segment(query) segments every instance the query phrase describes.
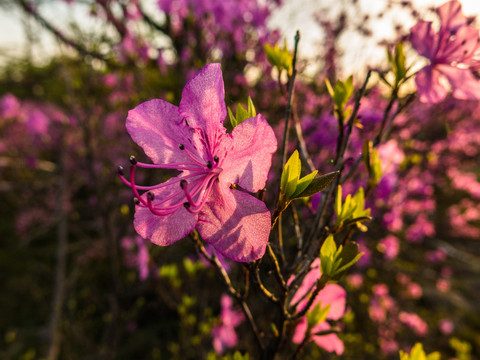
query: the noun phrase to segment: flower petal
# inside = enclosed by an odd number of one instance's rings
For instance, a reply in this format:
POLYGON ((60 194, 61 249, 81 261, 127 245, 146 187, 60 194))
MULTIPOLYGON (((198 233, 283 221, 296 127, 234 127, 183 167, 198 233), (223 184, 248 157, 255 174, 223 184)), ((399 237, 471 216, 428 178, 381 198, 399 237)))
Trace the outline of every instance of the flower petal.
POLYGON ((190 127, 202 129, 207 138, 211 148, 214 146, 217 131, 224 135, 225 129, 223 126, 223 121, 226 116, 226 109, 224 99, 225 95, 223 79, 220 64, 208 64, 191 80, 186 85, 183 90, 179 110, 180 115, 187 120, 190 127))
MULTIPOLYGON (((196 215, 189 212, 182 206, 177 210, 169 215, 159 216, 152 213, 148 208, 136 205, 134 226, 138 234, 144 238, 149 239, 154 243, 161 246, 168 246, 185 237, 195 228, 196 220, 196 215)), ((163 206, 171 205, 182 201, 183 193, 179 191, 179 184, 176 178, 172 178, 168 181, 173 183, 169 186, 153 190, 155 197, 154 206, 157 200, 160 201, 177 192, 179 195, 164 203, 163 206)), ((146 197, 145 193, 142 197, 146 197)))
POLYGON ((320 265, 320 260, 318 257, 312 264, 310 270, 305 276, 300 286, 293 297, 290 303, 293 305, 299 302, 297 308, 301 311, 305 306, 308 301, 308 296, 306 296, 320 277, 321 276, 320 265))
POLYGON ((473 75, 469 69, 463 69, 446 65, 438 65, 437 68, 439 72, 446 76, 452 87, 453 91, 453 97, 463 100, 480 100, 480 83, 473 75))
POLYGON ((220 181, 229 184, 237 184, 243 188, 251 192, 256 192, 264 188, 271 165, 272 157, 277 148, 277 141, 272 128, 260 114, 255 117, 246 119, 242 123, 235 127, 232 133, 232 147, 221 166, 223 170, 220 176, 220 181))
POLYGON ((458 1, 455 0, 447 2, 438 8, 437 12, 440 18, 441 22, 442 29, 444 29, 448 31, 455 30, 460 26, 465 25, 467 21, 466 17, 462 13, 462 4, 458 1))
POLYGON ((345 312, 346 298, 346 291, 340 286, 336 284, 327 284, 324 289, 320 291, 315 300, 315 303, 321 302, 323 308, 330 303, 330 308, 326 319, 337 320, 344 316, 345 312))
MULTIPOLYGON (((312 340, 320 347, 324 349, 329 352, 334 352, 338 355, 341 355, 344 351, 344 345, 343 343, 336 334, 332 333, 327 335, 312 335, 312 340)), ((316 325, 312 328, 312 334, 329 330, 331 327, 327 322, 323 322, 316 325)))
POLYGON ((212 190, 208 201, 204 206, 199 214, 197 229, 204 240, 213 246, 216 250, 229 259, 240 262, 250 262, 259 259, 264 255, 270 231, 271 214, 263 202, 248 194, 237 190, 230 189, 217 182, 212 190))
POLYGON ((430 66, 426 66, 418 72, 415 79, 419 96, 420 101, 426 103, 437 103, 443 100, 447 94, 447 90, 444 85, 440 83, 441 75, 438 71, 430 66))
POLYGON ((183 124, 182 119, 178 113, 178 107, 159 99, 154 99, 141 104, 129 111, 126 123, 126 127, 128 132, 132 138, 156 164, 164 163, 183 162, 190 162, 190 159, 177 147, 182 143, 186 141, 188 128, 183 124))
POLYGON ((293 334, 292 341, 297 344, 298 344, 302 343, 305 338, 306 333, 308 325, 306 316, 303 316, 300 321, 297 325, 295 329, 294 336, 293 334))
POLYGON ((413 46, 419 54, 431 60, 432 60, 436 57, 437 44, 439 40, 439 35, 435 33, 432 27, 432 22, 420 21, 410 29, 410 40, 413 46))

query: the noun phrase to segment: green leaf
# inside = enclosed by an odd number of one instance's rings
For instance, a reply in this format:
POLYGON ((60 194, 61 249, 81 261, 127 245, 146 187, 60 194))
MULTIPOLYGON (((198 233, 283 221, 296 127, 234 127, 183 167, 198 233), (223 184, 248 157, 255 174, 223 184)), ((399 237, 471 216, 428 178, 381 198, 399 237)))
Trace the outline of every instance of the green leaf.
POLYGON ((334 96, 334 90, 330 82, 327 77, 327 79, 325 79, 325 81, 328 93, 329 93, 333 100, 334 96))
POLYGON ((247 110, 250 118, 251 117, 255 117, 256 115, 256 110, 252 101, 251 97, 249 95, 247 102, 247 110))
POLYGON ((311 183, 315 177, 318 172, 316 169, 315 171, 307 175, 302 178, 297 182, 297 186, 295 191, 291 198, 297 198, 297 195, 301 194, 311 183))
POLYGON ((337 248, 333 235, 329 235, 326 239, 324 243, 321 248, 320 253, 323 256, 330 257, 334 256, 337 250, 337 248))
POLYGON ((299 157, 298 151, 296 149, 288 160, 283 170, 281 178, 281 192, 288 201, 294 193, 296 189, 301 170, 301 163, 299 157))
POLYGON ((337 190, 335 201, 335 212, 337 215, 337 219, 338 219, 342 211, 342 189, 341 185, 338 185, 337 190))
POLYGON ((233 128, 235 128, 238 124, 235 117, 234 116, 232 112, 228 106, 227 109, 227 110, 230 122, 233 128))
POLYGON ((338 170, 337 172, 333 172, 329 173, 319 176, 315 177, 307 187, 300 193, 295 195, 294 198, 296 199, 304 197, 309 197, 322 191, 329 185, 338 174, 338 170))
POLYGON ((322 308, 322 304, 319 302, 312 310, 307 313, 307 318, 308 328, 312 328, 316 325, 326 320, 331 305, 329 304, 322 308))

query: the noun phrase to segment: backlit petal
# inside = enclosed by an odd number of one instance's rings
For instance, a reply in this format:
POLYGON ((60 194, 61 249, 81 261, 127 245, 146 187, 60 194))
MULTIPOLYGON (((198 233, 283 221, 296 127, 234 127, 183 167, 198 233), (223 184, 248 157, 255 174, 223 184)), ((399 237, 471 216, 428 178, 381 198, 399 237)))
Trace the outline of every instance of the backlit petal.
POLYGON ((410 40, 413 46, 419 54, 431 60, 435 59, 439 35, 433 31, 432 22, 420 21, 416 25, 411 28, 410 40))
POLYGON ((232 133, 232 147, 229 151, 222 165, 223 171, 220 175, 220 181, 229 184, 237 184, 243 188, 251 192, 256 192, 264 188, 271 165, 272 157, 277 148, 277 141, 272 128, 260 114, 255 117, 244 120, 242 123, 235 127, 232 133))
POLYGON ((450 66, 444 65, 437 66, 439 72, 446 76, 452 87, 453 91, 453 96, 458 99, 465 100, 480 100, 480 84, 479 80, 475 78, 469 69, 462 69, 450 66))
POLYGON ((259 259, 264 255, 270 231, 271 214, 263 202, 248 194, 237 190, 233 190, 220 185, 218 181, 212 190, 209 200, 199 214, 197 229, 204 240, 213 246, 216 250, 229 259, 240 262, 250 262, 259 259))
POLYGON ((182 98, 179 107, 180 115, 186 119, 189 125, 193 128, 198 128, 203 130, 210 144, 210 147, 213 147, 217 131, 224 135, 225 129, 223 126, 223 121, 226 116, 226 109, 224 99, 225 95, 223 79, 220 64, 208 64, 194 78, 187 83, 182 93, 182 98))
POLYGON ((129 111, 126 124, 127 130, 132 138, 156 164, 166 164, 176 162, 188 162, 191 160, 177 147, 186 140, 188 128, 182 123, 182 119, 178 113, 178 107, 159 99, 154 99, 141 104, 129 111))
POLYGON ((415 79, 419 96, 420 101, 426 103, 437 103, 443 100, 447 94, 447 90, 444 85, 440 83, 441 75, 435 68, 434 70, 431 66, 427 66, 418 72, 415 79))

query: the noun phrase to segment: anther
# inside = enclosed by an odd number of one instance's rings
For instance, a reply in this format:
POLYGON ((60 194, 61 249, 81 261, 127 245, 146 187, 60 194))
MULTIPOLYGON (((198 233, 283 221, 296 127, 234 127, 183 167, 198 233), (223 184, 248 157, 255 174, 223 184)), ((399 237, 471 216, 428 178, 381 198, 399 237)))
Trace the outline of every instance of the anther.
POLYGON ((189 202, 184 202, 183 205, 185 208, 190 208, 190 206, 191 206, 189 202))
POLYGON ((150 201, 153 201, 155 197, 154 193, 150 191, 147 193, 147 196, 150 201))
POLYGON ((118 174, 118 175, 123 176, 124 174, 124 168, 121 166, 119 166, 117 170, 118 174))
POLYGON ((183 144, 179 144, 179 148, 180 150, 184 150, 185 148, 183 144))
POLYGON ((135 205, 140 205, 140 202, 138 198, 136 197, 134 197, 133 200, 135 205))
POLYGON ((180 186, 183 190, 187 184, 187 181, 184 179, 183 178, 180 182, 180 186))
POLYGON ((212 169, 213 165, 212 165, 211 161, 207 161, 207 167, 210 169, 212 169))
POLYGON ((214 160, 217 164, 219 162, 219 158, 216 154, 214 157, 214 160))
POLYGON ((129 159, 129 160, 132 165, 136 165, 137 164, 137 160, 136 160, 135 156, 131 155, 129 159))

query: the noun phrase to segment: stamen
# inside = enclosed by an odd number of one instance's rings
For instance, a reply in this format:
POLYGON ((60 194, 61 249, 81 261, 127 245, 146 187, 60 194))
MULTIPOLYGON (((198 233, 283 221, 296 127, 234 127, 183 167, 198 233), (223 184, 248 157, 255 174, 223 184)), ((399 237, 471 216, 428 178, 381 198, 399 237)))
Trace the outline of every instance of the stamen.
POLYGON ((217 164, 219 162, 219 158, 216 154, 214 157, 214 160, 217 164))
POLYGON ((205 192, 202 201, 196 206, 196 209, 192 209, 188 208, 187 209, 190 213, 194 214, 198 213, 206 202, 215 182, 216 178, 215 176, 211 177, 211 178, 207 188, 205 192))
POLYGON ((137 160, 136 160, 135 156, 131 155, 129 159, 129 161, 130 161, 132 165, 136 165, 137 164, 137 160))
POLYGON ((210 160, 208 161, 207 162, 207 167, 210 169, 212 169, 213 166, 210 160))
POLYGON ((203 166, 203 162, 200 161, 193 156, 188 150, 184 148, 185 149, 183 149, 190 158, 197 163, 203 166))
POLYGON ((180 150, 184 150, 185 148, 186 147, 182 144, 179 144, 179 148, 180 150))
POLYGON ((119 166, 117 171, 119 176, 124 176, 124 168, 121 166, 119 166))
POLYGON ((184 202, 183 205, 185 208, 189 209, 190 207, 190 203, 188 202, 184 202))
POLYGON ((147 197, 149 201, 153 201, 155 197, 154 193, 150 191, 147 193, 147 197))
POLYGON ((138 198, 136 197, 134 197, 133 200, 135 205, 140 205, 140 202, 138 198))
POLYGON ((187 185, 188 184, 186 180, 184 179, 183 178, 180 182, 180 186, 182 189, 186 189, 185 188, 187 185))
MULTIPOLYGON (((137 162, 133 165, 135 165, 142 168, 161 169, 173 169, 181 171, 186 170, 193 171, 197 171, 199 170, 197 164, 191 163, 187 163, 165 164, 150 164, 139 162, 135 160, 137 162)), ((200 163, 202 166, 204 165, 200 163)))

